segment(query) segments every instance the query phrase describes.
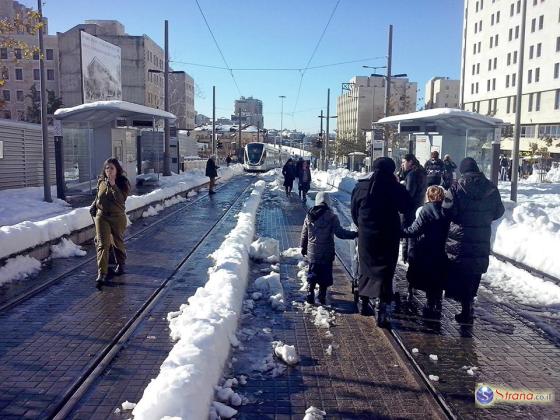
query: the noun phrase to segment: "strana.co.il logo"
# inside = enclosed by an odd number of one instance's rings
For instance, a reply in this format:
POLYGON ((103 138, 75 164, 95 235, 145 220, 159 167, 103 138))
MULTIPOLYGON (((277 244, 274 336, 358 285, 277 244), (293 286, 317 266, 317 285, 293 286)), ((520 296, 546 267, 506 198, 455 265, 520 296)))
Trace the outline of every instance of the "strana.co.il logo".
POLYGON ((491 404, 494 400, 494 392, 490 386, 482 384, 480 384, 477 388, 475 392, 475 398, 477 405, 487 406, 491 404))

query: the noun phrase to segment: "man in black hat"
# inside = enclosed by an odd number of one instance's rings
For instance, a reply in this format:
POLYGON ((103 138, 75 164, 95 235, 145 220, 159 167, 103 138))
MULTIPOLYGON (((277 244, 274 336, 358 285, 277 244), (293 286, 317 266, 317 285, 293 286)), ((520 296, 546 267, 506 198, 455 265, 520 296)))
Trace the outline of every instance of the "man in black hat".
POLYGON ((450 218, 451 223, 446 246, 446 250, 449 260, 449 273, 446 288, 446 297, 451 297, 462 304, 462 312, 454 316, 458 323, 472 324, 474 317, 473 301, 477 294, 482 274, 487 271, 489 263, 491 228, 492 221, 499 219, 505 211, 499 192, 495 185, 491 183, 479 169, 474 158, 467 157, 461 161, 459 168, 461 175, 460 179, 446 191, 445 199, 443 205, 444 214, 450 218))

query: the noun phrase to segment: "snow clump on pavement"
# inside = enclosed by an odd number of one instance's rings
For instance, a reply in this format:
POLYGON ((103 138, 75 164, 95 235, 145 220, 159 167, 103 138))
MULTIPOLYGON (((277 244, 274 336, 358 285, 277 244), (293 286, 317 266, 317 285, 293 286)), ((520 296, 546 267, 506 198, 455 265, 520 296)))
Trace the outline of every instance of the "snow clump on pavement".
POLYGON ((252 260, 259 261, 265 261, 273 263, 277 262, 279 259, 279 244, 278 240, 271 238, 264 237, 260 237, 250 245, 250 256, 252 260))
POLYGON ((429 375, 429 379, 432 381, 436 381, 435 382, 439 381, 439 376, 435 375, 429 375))
POLYGON ((273 309, 280 310, 284 310, 284 292, 282 284, 280 280, 280 274, 272 271, 268 275, 262 276, 257 278, 254 283, 254 287, 258 289, 260 292, 267 293, 269 297, 269 300, 273 309))
POLYGON ((37 273, 41 270, 41 262, 34 258, 21 255, 7 260, 4 266, 0 267, 0 285, 13 281, 25 279, 37 273))
MULTIPOLYGON (((265 185, 265 181, 258 181, 239 214, 236 226, 227 236, 218 249, 211 256, 216 263, 208 271, 209 277, 205 286, 198 288, 194 295, 188 299, 188 303, 181 306, 180 314, 172 317, 170 321, 171 337, 177 342, 161 366, 159 375, 149 383, 133 412, 135 420, 161 418, 166 416, 197 419, 207 418, 212 402, 214 391, 214 386, 218 383, 228 356, 231 343, 238 343, 235 334, 242 307, 248 275, 249 256, 248 252, 255 233, 255 216, 265 185)), ((224 408, 215 403, 211 406, 217 411, 224 408)))
POLYGON ((326 416, 326 412, 317 408, 313 406, 311 406, 305 411, 305 415, 303 419, 304 420, 322 420, 326 416))
POLYGON ((272 343, 274 350, 276 356, 287 364, 291 366, 296 364, 300 361, 296 351, 295 346, 285 344, 280 341, 275 341, 272 343))
POLYGON ((63 238, 60 243, 51 246, 51 252, 50 257, 54 259, 59 258, 67 258, 77 256, 86 256, 87 252, 77 245, 71 240, 66 238, 63 238))

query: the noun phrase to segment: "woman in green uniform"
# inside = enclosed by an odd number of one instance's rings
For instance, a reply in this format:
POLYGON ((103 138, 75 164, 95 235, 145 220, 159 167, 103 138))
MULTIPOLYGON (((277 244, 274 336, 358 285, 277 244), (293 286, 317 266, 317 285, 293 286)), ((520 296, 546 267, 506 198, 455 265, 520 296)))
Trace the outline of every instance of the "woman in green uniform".
POLYGON ((116 276, 123 274, 126 257, 126 251, 124 241, 124 234, 127 224, 127 219, 125 209, 125 202, 130 190, 130 184, 117 158, 109 158, 104 163, 102 173, 99 178, 97 188, 97 197, 90 208, 90 212, 94 218, 96 231, 98 275, 95 286, 100 287, 107 279, 109 254, 112 244, 114 248, 117 265, 113 272, 116 276))

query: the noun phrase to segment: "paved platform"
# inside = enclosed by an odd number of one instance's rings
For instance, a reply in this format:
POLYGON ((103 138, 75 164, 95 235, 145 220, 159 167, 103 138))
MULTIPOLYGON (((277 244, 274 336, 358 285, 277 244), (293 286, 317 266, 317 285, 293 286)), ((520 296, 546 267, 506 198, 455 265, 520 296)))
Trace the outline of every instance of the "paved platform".
MULTIPOLYGON (((234 178, 222 187, 219 194, 204 197, 185 211, 176 212, 164 221, 146 230, 128 243, 127 275, 114 279, 100 292, 95 289, 96 263, 92 261, 61 279, 42 292, 10 309, 0 312, 0 328, 4 335, 0 343, 0 418, 34 418, 49 417, 57 408, 69 387, 90 367, 128 321, 140 308, 148 298, 171 274, 207 232, 208 228, 222 216, 254 178, 250 176, 234 178)), ((132 366, 142 366, 139 373, 149 379, 148 360, 145 354, 139 353, 131 361, 132 366)), ((201 272, 181 272, 185 286, 196 285, 200 282, 201 272)), ((120 383, 121 390, 128 388, 141 392, 141 383, 124 381, 120 383)), ((212 237, 215 247, 221 242, 221 237, 212 237)), ((43 272, 41 277, 48 280, 48 272, 43 272)), ((106 410, 96 418, 106 418, 106 410)), ((152 343, 151 333, 146 339, 152 343)), ((101 399, 96 403, 105 407, 101 399)))
MULTIPOLYGON (((294 260, 281 260, 280 270, 286 304, 286 312, 273 311, 266 300, 258 300, 251 316, 245 315, 239 327, 242 337, 246 331, 252 331, 248 340, 242 340, 242 348, 233 352, 232 367, 225 377, 243 374, 248 376, 248 383, 237 391, 249 398, 249 404, 242 406, 237 419, 302 419, 307 407, 314 406, 326 411, 328 419, 405 418, 445 418, 436 402, 415 374, 410 364, 393 344, 385 331, 377 329, 372 318, 363 317, 355 313, 348 275, 337 261, 334 267, 335 285, 331 288, 328 299, 335 314, 334 325, 329 328, 330 334, 314 324, 312 315, 302 311, 305 292, 301 292, 294 260), (254 368, 271 352, 271 340, 278 340, 295 346, 301 361, 275 378, 271 372, 260 372, 254 368)), ((267 192, 258 215, 258 235, 279 239, 281 250, 298 246, 305 209, 296 198, 288 200, 281 195, 274 199, 267 192)), ((253 263, 251 276, 253 280, 267 270, 270 265, 253 263)))

